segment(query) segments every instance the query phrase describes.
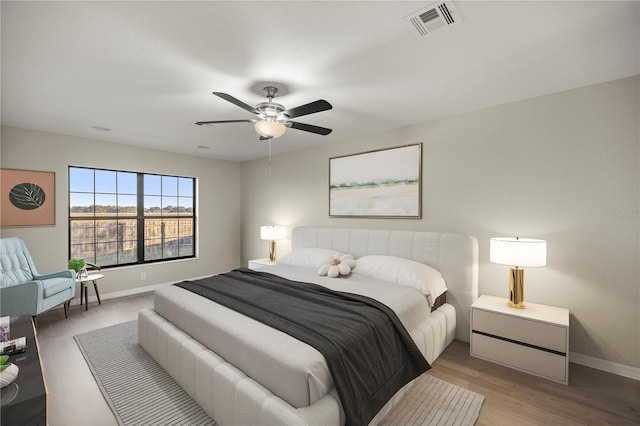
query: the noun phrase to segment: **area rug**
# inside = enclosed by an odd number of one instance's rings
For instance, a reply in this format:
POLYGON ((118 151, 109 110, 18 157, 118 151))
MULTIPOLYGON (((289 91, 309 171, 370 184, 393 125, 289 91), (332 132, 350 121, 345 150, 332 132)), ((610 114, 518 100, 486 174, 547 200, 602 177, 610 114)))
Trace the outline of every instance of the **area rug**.
MULTIPOLYGON (((74 336, 100 389, 120 425, 128 426, 139 425, 215 425, 214 421, 196 403, 155 361, 137 342, 137 321, 134 320, 74 336)), ((424 373, 383 421, 383 425, 473 425, 477 419, 484 400, 483 396, 441 380, 424 373)))

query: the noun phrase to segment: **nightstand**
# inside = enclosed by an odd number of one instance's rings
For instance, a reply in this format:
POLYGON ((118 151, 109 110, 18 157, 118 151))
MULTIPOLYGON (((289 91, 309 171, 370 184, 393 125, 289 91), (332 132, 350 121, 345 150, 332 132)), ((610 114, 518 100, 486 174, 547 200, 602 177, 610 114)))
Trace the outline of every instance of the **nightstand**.
POLYGON ((567 385, 569 373, 568 364, 569 340, 569 313, 568 309, 527 302, 525 309, 515 309, 507 306, 508 299, 483 295, 471 305, 471 326, 470 347, 471 355, 480 358, 567 385))
POLYGON ((267 258, 262 258, 258 259, 248 260, 248 268, 254 270, 258 270, 266 267, 275 265, 276 263, 277 262, 272 262, 267 258))

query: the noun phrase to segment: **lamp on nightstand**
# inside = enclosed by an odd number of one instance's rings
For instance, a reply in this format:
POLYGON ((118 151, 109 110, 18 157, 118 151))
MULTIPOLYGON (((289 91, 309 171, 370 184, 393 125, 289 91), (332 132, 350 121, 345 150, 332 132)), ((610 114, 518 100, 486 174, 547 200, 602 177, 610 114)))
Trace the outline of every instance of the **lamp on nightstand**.
POLYGON ((510 270, 509 287, 509 299, 508 306, 521 309, 525 309, 524 298, 524 270, 519 267, 538 267, 546 265, 546 240, 520 238, 491 238, 490 243, 490 262, 511 266, 510 270))
POLYGON ((276 262, 276 240, 280 240, 286 238, 286 231, 285 227, 272 225, 274 226, 261 226, 260 231, 260 236, 262 240, 270 240, 270 244, 269 257, 270 262, 276 262))

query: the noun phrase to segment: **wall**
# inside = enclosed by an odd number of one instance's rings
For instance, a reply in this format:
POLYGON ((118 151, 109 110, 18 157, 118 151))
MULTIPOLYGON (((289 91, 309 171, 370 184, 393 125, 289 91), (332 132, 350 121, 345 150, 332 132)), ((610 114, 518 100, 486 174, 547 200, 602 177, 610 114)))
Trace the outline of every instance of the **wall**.
POLYGON ((54 171, 56 180, 56 226, 40 227, 1 228, 1 237, 17 236, 24 239, 40 273, 45 273, 65 269, 68 258, 68 165, 196 177, 198 196, 198 222, 197 258, 156 264, 108 269, 99 284, 102 298, 142 291, 140 287, 152 286, 212 274, 239 266, 241 248, 239 239, 240 229, 239 213, 240 207, 240 164, 150 150, 140 149, 118 144, 3 126, 1 133, 1 164, 3 168, 54 171), (141 272, 146 272, 146 280, 141 280, 141 272))
MULTIPOLYGON (((547 239, 548 245, 548 267, 526 269, 525 301, 568 307, 571 313, 570 347, 574 361, 598 367, 601 359, 607 363, 607 368, 640 378, 640 284, 639 280, 640 136, 640 77, 629 78, 550 95, 367 136, 273 157, 271 176, 265 159, 242 164, 242 219, 243 261, 267 256, 267 242, 259 240, 259 225, 271 224, 292 226, 307 224, 341 227, 383 228, 461 232, 474 235, 480 240, 480 293, 507 297, 508 268, 488 262, 489 239, 494 236, 516 236, 547 239), (420 220, 328 218, 328 158, 413 142, 423 142, 423 216, 420 220)), ((289 240, 278 243, 280 255, 291 249, 289 240)))

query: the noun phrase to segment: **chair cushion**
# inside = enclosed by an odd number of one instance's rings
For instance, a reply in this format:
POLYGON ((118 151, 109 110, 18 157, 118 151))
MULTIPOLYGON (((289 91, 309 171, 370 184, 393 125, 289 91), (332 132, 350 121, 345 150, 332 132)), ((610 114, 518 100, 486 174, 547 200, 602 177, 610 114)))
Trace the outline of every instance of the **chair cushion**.
POLYGON ((2 240, 0 251, 0 287, 8 287, 31 281, 33 279, 33 275, 29 265, 29 262, 21 244, 19 239, 15 238, 7 238, 2 240))
POLYGON ((42 281, 44 289, 44 297, 46 298, 71 288, 72 285, 76 285, 74 281, 67 278, 53 278, 42 281))

